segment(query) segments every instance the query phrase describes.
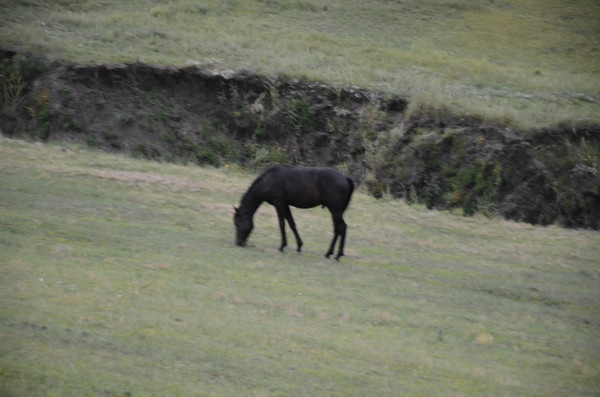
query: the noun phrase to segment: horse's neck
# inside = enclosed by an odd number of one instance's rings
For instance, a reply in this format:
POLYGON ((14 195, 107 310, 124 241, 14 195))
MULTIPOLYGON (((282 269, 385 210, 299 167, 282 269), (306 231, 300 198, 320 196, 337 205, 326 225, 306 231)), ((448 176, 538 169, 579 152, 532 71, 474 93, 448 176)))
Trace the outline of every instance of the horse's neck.
POLYGON ((264 198, 260 197, 249 190, 244 196, 240 205, 239 211, 246 216, 253 216, 257 210, 264 200, 264 198))

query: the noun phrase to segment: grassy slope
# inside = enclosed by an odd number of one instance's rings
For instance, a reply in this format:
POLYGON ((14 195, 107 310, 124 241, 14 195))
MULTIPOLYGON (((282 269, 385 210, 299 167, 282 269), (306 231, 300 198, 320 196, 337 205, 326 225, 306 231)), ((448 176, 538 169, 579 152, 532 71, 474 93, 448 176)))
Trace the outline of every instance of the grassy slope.
POLYGON ((0 34, 7 44, 80 62, 109 62, 145 60, 152 63, 183 65, 192 60, 219 69, 245 68, 273 75, 284 74, 346 85, 351 84, 407 95, 417 103, 423 102, 437 106, 448 105, 462 112, 481 114, 487 120, 511 122, 524 127, 551 125, 563 120, 598 119, 600 95, 600 24, 600 3, 594 0, 567 1, 545 0, 460 1, 444 0, 413 1, 261 0, 178 0, 165 3, 148 0, 127 1, 69 1, 50 2, 30 0, 0 2, 1 13, 0 34))
POLYGON ((461 217, 394 202, 377 201, 357 192, 346 215, 349 228, 347 256, 339 263, 322 258, 332 227, 324 209, 294 211, 306 247, 303 255, 277 252, 278 230, 273 208, 261 206, 248 249, 233 247, 232 204, 236 204, 253 176, 221 169, 203 169, 147 162, 70 147, 46 146, 4 139, 0 140, 0 395, 17 395, 323 395, 598 395, 600 380, 600 235, 596 232, 536 227, 497 220, 461 217))

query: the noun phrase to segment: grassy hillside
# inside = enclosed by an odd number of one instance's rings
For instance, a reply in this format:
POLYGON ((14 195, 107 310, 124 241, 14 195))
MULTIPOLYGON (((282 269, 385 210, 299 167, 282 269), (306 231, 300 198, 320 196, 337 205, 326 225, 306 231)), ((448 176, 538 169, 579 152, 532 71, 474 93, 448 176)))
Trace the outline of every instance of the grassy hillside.
POLYGON ((490 121, 515 124, 525 128, 552 125, 562 121, 598 120, 600 95, 600 23, 600 3, 594 0, 567 1, 545 0, 460 1, 448 0, 409 1, 307 0, 217 0, 155 2, 151 0, 121 1, 54 1, 0 1, 0 33, 4 44, 81 63, 135 61, 172 65, 199 64, 220 70, 247 69, 275 76, 303 77, 333 84, 353 85, 409 96, 415 106, 425 103, 434 107, 449 106, 459 113, 474 113, 490 121))
POLYGON ((596 232, 534 227, 529 225, 429 211, 397 201, 377 201, 359 192, 355 195, 346 216, 349 227, 346 255, 340 263, 323 258, 332 229, 328 214, 321 208, 293 212, 306 246, 304 254, 278 253, 278 228, 274 209, 264 205, 257 215, 248 249, 233 246, 232 208, 254 177, 229 168, 207 169, 136 160, 71 146, 48 146, 4 139, 0 141, 0 372, 0 394, 12 396, 61 395, 482 395, 598 395, 600 382, 600 235, 596 232))

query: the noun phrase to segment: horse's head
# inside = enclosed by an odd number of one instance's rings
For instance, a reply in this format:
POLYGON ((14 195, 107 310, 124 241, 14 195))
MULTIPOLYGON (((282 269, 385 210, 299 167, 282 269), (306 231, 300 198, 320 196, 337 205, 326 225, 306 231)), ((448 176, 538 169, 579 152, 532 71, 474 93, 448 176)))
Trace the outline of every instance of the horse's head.
POLYGON ((236 245, 241 246, 245 246, 248 238, 253 228, 253 223, 252 216, 244 216, 240 213, 239 209, 234 207, 235 211, 234 218, 234 223, 236 230, 236 245))

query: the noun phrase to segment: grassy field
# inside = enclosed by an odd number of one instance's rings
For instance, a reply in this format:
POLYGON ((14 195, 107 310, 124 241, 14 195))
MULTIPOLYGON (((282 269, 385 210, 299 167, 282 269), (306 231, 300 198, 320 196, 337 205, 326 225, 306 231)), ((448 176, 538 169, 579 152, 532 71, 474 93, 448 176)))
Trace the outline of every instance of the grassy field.
POLYGON ((277 252, 279 237, 275 210, 266 204, 258 212, 249 248, 240 248, 233 245, 232 209, 254 177, 239 170, 188 167, 137 160, 72 146, 51 146, 1 139, 0 152, 0 394, 8 396, 273 395, 417 395, 560 396, 600 394, 600 233, 534 226, 484 218, 466 218, 393 201, 378 201, 358 191, 346 215, 349 231, 346 255, 340 263, 323 258, 332 231, 328 213, 320 208, 293 212, 305 244, 303 254, 277 252))
POLYGON ((413 110, 424 103, 434 108, 447 106, 459 113, 478 114, 485 120, 512 124, 525 128, 553 125, 561 121, 600 120, 600 3, 595 0, 561 1, 553 0, 489 0, 367 1, 351 0, 180 0, 157 2, 152 0, 118 1, 80 1, 0 0, 0 34, 4 44, 81 63, 136 61, 172 65, 200 64, 216 70, 246 69, 273 76, 284 75, 321 81, 338 85, 354 85, 411 97, 413 110))

